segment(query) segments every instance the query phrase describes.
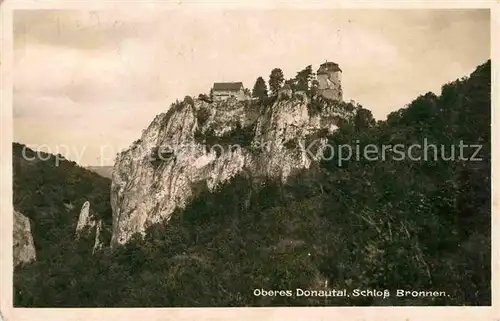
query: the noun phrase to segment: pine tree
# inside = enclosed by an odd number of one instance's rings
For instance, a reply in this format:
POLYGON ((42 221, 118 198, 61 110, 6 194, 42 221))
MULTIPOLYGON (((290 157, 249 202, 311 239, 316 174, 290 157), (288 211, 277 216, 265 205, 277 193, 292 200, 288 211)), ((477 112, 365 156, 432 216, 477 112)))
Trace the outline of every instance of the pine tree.
POLYGON ((281 69, 279 68, 274 68, 271 72, 269 82, 269 88, 273 95, 277 95, 278 91, 281 87, 283 85, 284 79, 284 75, 281 69))
POLYGON ((313 66, 309 65, 297 73, 296 78, 295 76, 296 89, 300 91, 308 92, 310 89, 314 74, 313 75, 312 67, 313 66))
POLYGON ((262 77, 258 77, 253 88, 252 95, 252 97, 258 98, 261 101, 268 96, 266 83, 262 77))

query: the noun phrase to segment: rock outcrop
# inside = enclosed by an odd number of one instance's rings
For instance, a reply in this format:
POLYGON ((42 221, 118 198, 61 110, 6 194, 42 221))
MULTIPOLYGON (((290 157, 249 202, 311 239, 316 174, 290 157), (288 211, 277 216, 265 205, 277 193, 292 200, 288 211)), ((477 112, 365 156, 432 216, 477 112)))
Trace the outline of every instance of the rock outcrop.
POLYGON ((85 201, 81 209, 77 225, 75 233, 77 237, 79 237, 84 229, 88 228, 92 229, 95 225, 95 221, 91 218, 90 213, 90 202, 86 201, 85 201))
POLYGON ((102 225, 102 220, 97 217, 90 210, 90 201, 85 201, 81 209, 75 233, 77 240, 85 233, 93 234, 94 238, 93 253, 98 250, 102 248, 103 244, 101 239, 102 225))
POLYGON ((14 210, 13 215, 14 215, 13 238, 13 261, 15 266, 24 263, 28 263, 36 260, 36 252, 34 244, 33 237, 31 231, 31 227, 29 218, 18 212, 14 210))
POLYGON ((99 250, 104 246, 102 239, 102 233, 101 235, 102 229, 102 220, 99 220, 96 227, 95 235, 94 244, 93 248, 92 253, 94 253, 99 250))
POLYGON ((158 115, 133 145, 118 155, 113 171, 111 194, 113 217, 112 245, 125 243, 133 234, 144 231, 148 225, 168 219, 176 207, 183 207, 194 197, 195 187, 204 186, 211 189, 243 171, 257 177, 273 177, 284 180, 296 170, 309 167, 326 141, 323 135, 334 130, 338 117, 352 116, 353 110, 346 109, 344 103, 338 103, 311 115, 307 103, 301 95, 285 100, 280 100, 265 108, 245 102, 230 100, 211 104, 197 100, 193 104, 177 103, 166 113, 158 115))

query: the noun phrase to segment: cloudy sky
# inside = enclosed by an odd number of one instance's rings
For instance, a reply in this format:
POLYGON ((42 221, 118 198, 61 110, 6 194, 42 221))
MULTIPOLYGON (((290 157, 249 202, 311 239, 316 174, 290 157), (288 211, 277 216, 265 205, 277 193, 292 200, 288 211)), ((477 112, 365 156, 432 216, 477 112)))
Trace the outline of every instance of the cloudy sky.
POLYGON ((272 68, 281 67, 287 77, 293 77, 297 71, 310 64, 316 69, 325 60, 338 62, 343 71, 344 99, 352 99, 371 110, 377 119, 384 119, 388 113, 403 107, 419 95, 429 91, 439 93, 442 84, 467 75, 490 57, 490 16, 488 10, 268 10, 261 9, 227 10, 210 8, 163 10, 151 8, 125 11, 16 11, 14 17, 14 140, 36 148, 62 154, 82 165, 111 165, 116 153, 130 145, 157 114, 166 111, 175 99, 207 92, 214 81, 242 81, 250 89, 259 75, 267 79, 272 68))

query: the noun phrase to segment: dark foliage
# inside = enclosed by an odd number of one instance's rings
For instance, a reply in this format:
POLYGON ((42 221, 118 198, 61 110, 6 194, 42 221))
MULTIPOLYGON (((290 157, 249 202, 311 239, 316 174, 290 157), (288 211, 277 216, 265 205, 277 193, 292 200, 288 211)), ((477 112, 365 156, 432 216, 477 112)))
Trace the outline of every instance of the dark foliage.
POLYGON ((206 123, 210 116, 210 111, 203 107, 198 110, 197 109, 196 115, 198 126, 199 127, 201 127, 206 123))
POLYGON ((302 70, 298 72, 294 80, 295 86, 294 90, 302 91, 309 94, 314 77, 314 73, 312 69, 312 65, 309 65, 302 70))
POLYGON ((252 101, 251 106, 254 110, 257 110, 259 114, 260 114, 264 113, 267 108, 271 108, 273 105, 277 100, 277 95, 273 96, 264 97, 262 100, 258 101, 252 101))
POLYGON ((269 88, 271 92, 273 95, 277 95, 278 91, 282 86, 284 82, 284 76, 283 71, 279 68, 274 68, 271 72, 270 76, 269 77, 269 88))
MULTIPOLYGON (((412 144, 427 139, 436 144, 480 144, 482 161, 408 160, 397 161, 388 157, 385 161, 351 160, 339 165, 336 159, 325 161, 291 177, 287 185, 265 179, 238 176, 211 193, 203 191, 183 210, 177 210, 169 222, 150 226, 144 239, 137 237, 124 246, 99 252, 93 257, 79 248, 85 245, 69 242, 60 244, 62 253, 51 260, 44 260, 16 269, 14 283, 14 302, 16 306, 140 307, 187 306, 392 305, 491 305, 490 265, 490 66, 490 61, 478 68, 470 77, 445 85, 440 96, 429 93, 417 98, 406 108, 391 114, 386 121, 374 123, 370 113, 353 105, 354 121, 339 123, 339 130, 328 139, 333 146, 357 143, 361 148, 370 144, 412 144), (433 298, 391 297, 385 300, 371 297, 333 298, 254 296, 253 289, 310 289, 326 279, 332 289, 397 289, 446 291, 448 296, 433 298)), ((465 153, 469 158, 474 151, 469 150, 465 153)))
POLYGON ((335 111, 341 115, 344 120, 350 120, 352 115, 356 114, 358 109, 362 108, 360 105, 353 102, 347 102, 332 100, 322 96, 316 96, 311 98, 308 104, 308 111, 309 115, 313 116, 318 114, 326 110, 330 110, 335 111))
POLYGON ((212 103, 212 100, 209 95, 203 94, 199 94, 198 99, 205 102, 210 103, 212 103))
POLYGON ((192 97, 190 96, 185 96, 184 100, 182 101, 186 104, 189 105, 194 106, 194 101, 192 97))
POLYGON ((240 147, 242 148, 250 146, 251 142, 252 142, 255 135, 255 130, 254 125, 243 127, 238 123, 234 129, 220 136, 216 135, 213 129, 208 129, 205 133, 201 133, 199 130, 195 132, 195 140, 200 143, 205 145, 208 150, 212 149, 216 151, 218 155, 223 152, 228 152, 230 148, 236 148, 240 147))
POLYGON ((258 98, 260 102, 261 101, 264 100, 268 95, 267 85, 262 77, 259 77, 257 78, 252 91, 252 97, 258 98))
MULTIPOLYGON (((32 229, 38 260, 45 260, 57 255, 61 252, 61 244, 73 240, 77 222, 81 207, 85 201, 89 201, 91 205, 91 210, 103 219, 108 231, 112 223, 112 217, 110 203, 110 186, 111 180, 77 165, 74 161, 63 160, 61 155, 54 155, 41 152, 36 152, 19 143, 13 143, 13 207, 31 219, 32 223, 32 229)), ((110 239, 110 234, 106 237, 110 239)))

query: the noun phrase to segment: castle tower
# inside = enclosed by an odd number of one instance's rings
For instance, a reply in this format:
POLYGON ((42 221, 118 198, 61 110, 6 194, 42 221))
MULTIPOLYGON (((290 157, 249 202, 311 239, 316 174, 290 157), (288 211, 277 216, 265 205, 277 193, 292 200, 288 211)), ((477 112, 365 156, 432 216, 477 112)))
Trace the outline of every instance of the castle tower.
POLYGON ((339 67, 337 63, 327 61, 321 65, 317 71, 318 89, 318 93, 324 97, 330 99, 335 100, 342 101, 343 97, 341 83, 341 77, 342 71, 339 67))

